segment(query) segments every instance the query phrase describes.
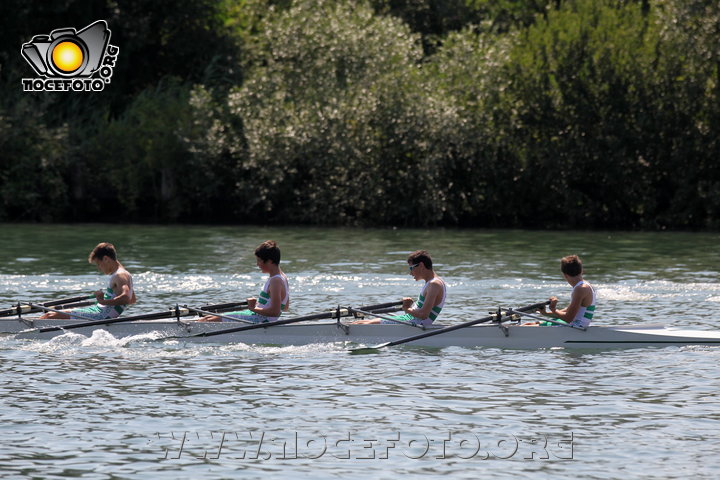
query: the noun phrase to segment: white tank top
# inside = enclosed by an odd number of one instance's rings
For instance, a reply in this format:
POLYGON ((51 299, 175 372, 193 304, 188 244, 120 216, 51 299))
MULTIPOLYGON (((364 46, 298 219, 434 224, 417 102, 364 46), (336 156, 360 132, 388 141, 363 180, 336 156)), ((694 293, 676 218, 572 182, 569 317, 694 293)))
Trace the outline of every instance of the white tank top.
MULTIPOLYGON (((441 284, 443 289, 442 294, 440 301, 437 305, 432 308, 428 316, 428 319, 430 323, 434 322, 440 313, 445 304, 446 298, 446 286, 444 281, 438 277, 437 278, 441 284)), ((416 303, 416 307, 421 309, 424 304, 425 300, 425 292, 428 285, 432 280, 425 283, 422 289, 418 299, 416 303)))
POLYGON ((575 325, 579 326, 583 328, 587 328, 591 322, 593 317, 596 305, 596 296, 594 288, 588 283, 584 281, 579 281, 573 288, 573 290, 581 285, 586 284, 591 287, 592 294, 592 298, 591 305, 585 307, 581 305, 575 317, 571 323, 575 325))
MULTIPOLYGON (((264 308, 268 308, 273 306, 274 299, 269 295, 269 284, 273 277, 280 277, 283 282, 285 289, 285 295, 281 302, 281 312, 285 309, 288 304, 289 298, 289 286, 287 276, 283 273, 281 273, 268 278, 258 297, 258 304, 264 308)), ((267 317, 270 321, 277 320, 279 316, 277 317, 267 317)))
MULTIPOLYGON (((114 298, 122 292, 114 292, 112 286, 116 278, 120 274, 127 274, 129 278, 129 294, 131 299, 134 295, 134 291, 132 275, 125 269, 121 266, 114 272, 110 275, 108 285, 104 295, 104 300, 109 300, 114 298)), ((119 312, 117 313, 122 313, 129 305, 116 305, 112 307, 119 312)))

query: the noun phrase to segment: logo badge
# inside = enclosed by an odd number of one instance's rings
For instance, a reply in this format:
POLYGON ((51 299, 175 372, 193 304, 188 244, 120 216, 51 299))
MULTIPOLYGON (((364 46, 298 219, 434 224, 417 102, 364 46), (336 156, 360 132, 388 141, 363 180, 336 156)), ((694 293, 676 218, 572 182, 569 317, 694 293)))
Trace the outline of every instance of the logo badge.
POLYGON ((111 33, 104 20, 99 20, 78 31, 74 28, 62 28, 53 30, 49 35, 35 35, 30 42, 22 44, 21 53, 40 78, 22 78, 23 91, 102 91, 111 79, 119 51, 119 47, 109 44, 111 33))

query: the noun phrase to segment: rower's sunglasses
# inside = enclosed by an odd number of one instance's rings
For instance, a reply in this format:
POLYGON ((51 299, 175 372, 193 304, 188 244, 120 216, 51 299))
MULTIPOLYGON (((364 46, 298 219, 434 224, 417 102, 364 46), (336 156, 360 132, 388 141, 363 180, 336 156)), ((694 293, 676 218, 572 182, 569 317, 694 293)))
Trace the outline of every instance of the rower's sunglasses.
POLYGON ((409 266, 409 270, 411 273, 414 269, 420 265, 420 263, 415 263, 417 264, 411 265, 409 266))

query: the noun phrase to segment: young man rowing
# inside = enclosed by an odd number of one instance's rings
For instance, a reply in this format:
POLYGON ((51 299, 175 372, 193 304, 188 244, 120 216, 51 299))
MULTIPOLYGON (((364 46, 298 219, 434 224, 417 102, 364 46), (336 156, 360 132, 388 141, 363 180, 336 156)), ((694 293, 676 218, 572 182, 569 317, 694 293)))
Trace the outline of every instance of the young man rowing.
POLYGON ((390 324, 403 322, 417 325, 430 326, 437 317, 445 304, 446 296, 446 286, 444 281, 434 272, 431 258, 428 252, 424 250, 419 250, 410 254, 407 260, 410 274, 415 281, 424 280, 425 282, 416 303, 410 297, 403 298, 402 308, 405 314, 392 316, 397 321, 375 318, 355 321, 356 324, 390 324))
POLYGON ((89 307, 74 309, 65 313, 59 312, 48 312, 39 318, 66 319, 70 318, 84 320, 88 319, 101 320, 118 317, 129 305, 137 302, 131 274, 127 271, 117 259, 117 253, 115 247, 110 243, 100 243, 90 253, 88 262, 96 265, 101 272, 110 276, 108 286, 105 290, 98 290, 94 292, 98 304, 89 307))
MULTIPOLYGON (((279 266, 281 255, 280 250, 275 241, 269 240, 259 245, 255 250, 256 264, 261 271, 269 276, 258 298, 247 298, 248 309, 243 311, 224 313, 222 317, 232 317, 257 323, 263 323, 278 320, 282 311, 288 311, 290 301, 288 279, 279 266)), ((218 316, 210 315, 202 318, 198 321, 210 322, 233 321, 218 316)))
MULTIPOLYGON (((580 258, 576 255, 570 255, 561 259, 561 271, 566 281, 573 287, 570 304, 564 309, 557 309, 558 298, 554 296, 550 298, 549 312, 546 311, 544 306, 540 313, 546 316, 552 317, 558 321, 574 327, 587 328, 590 324, 594 314, 596 303, 596 298, 595 291, 591 285, 583 279, 583 267, 580 258)), ((550 322, 540 322, 540 326, 554 325, 550 322)), ((537 321, 525 325, 538 325, 537 321)))

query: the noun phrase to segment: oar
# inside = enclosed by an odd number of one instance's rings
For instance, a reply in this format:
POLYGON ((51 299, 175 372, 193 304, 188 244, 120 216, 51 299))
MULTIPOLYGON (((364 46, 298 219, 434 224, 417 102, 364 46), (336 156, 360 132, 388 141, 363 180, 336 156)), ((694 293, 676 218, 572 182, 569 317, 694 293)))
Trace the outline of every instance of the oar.
MULTIPOLYGON (((86 318, 88 321, 75 323, 62 326, 54 326, 31 330, 28 330, 21 333, 33 333, 31 332, 42 333, 63 330, 70 330, 90 326, 102 325, 139 320, 152 320, 185 316, 192 314, 188 308, 180 307, 175 307, 164 311, 146 314, 140 314, 133 316, 115 318, 99 320, 86 318)), ((222 309, 247 305, 246 301, 205 306, 205 309, 211 311, 217 309, 222 309)), ((71 314, 76 317, 83 318, 79 315, 71 314)), ((216 315, 215 311, 210 314, 216 315)))
POLYGON ((67 303, 72 303, 81 301, 86 300, 95 299, 95 294, 86 295, 57 300, 45 302, 44 301, 41 305, 49 307, 60 305, 67 303))
POLYGON ((94 300, 90 301, 90 300, 86 301, 70 303, 58 305, 54 305, 53 308, 56 308, 60 310, 64 310, 69 309, 83 307, 87 306, 94 305, 98 302, 95 298, 94 300))
MULTIPOLYGON (((29 305, 34 308, 36 308, 42 311, 57 313, 67 314, 68 313, 61 310, 60 310, 30 303, 29 305)), ((74 317, 88 321, 91 321, 96 320, 90 317, 86 317, 82 315, 78 314, 72 314, 74 317)))
POLYGON ((53 326, 30 330, 27 330, 20 333, 43 333, 62 330, 70 330, 84 327, 117 323, 138 320, 150 320, 166 318, 170 318, 178 316, 186 316, 190 314, 188 310, 180 308, 178 309, 172 309, 165 311, 147 314, 141 314, 133 316, 112 318, 99 320, 83 317, 77 314, 71 314, 75 317, 85 319, 89 321, 75 323, 61 326, 53 326))
MULTIPOLYGON (((264 328, 295 323, 303 321, 329 318, 333 318, 341 314, 345 316, 351 314, 346 310, 337 309, 332 311, 313 314, 305 316, 282 319, 271 322, 253 324, 208 332, 203 332, 189 336, 177 337, 165 337, 169 339, 203 337, 207 337, 220 335, 256 329, 260 328, 264 328)), ((362 309, 367 311, 378 310, 394 306, 401 305, 402 301, 373 305, 361 307, 362 309)))
POLYGON ((582 327, 558 321, 556 319, 541 317, 531 314, 526 313, 511 309, 506 313, 510 315, 516 313, 520 315, 525 316, 536 319, 542 321, 554 324, 554 325, 566 327, 578 329, 583 331, 587 331, 587 328, 582 327))
MULTIPOLYGON (((369 347, 363 347, 350 349, 350 353, 374 353, 378 350, 385 347, 394 346, 437 335, 483 323, 498 319, 499 314, 486 317, 439 329, 393 341, 369 347)), ((516 312, 522 312, 537 309, 549 304, 549 300, 545 302, 539 303, 515 309, 516 312)))
MULTIPOLYGON (((36 313, 42 310, 37 309, 32 309, 29 302, 21 302, 15 307, 8 309, 0 310, 0 317, 14 316, 19 314, 28 313, 36 313)), ((37 304, 47 307, 51 307, 61 305, 70 304, 96 298, 93 295, 86 295, 82 296, 68 298, 44 302, 37 304)))
POLYGON ((391 313, 396 312, 402 310, 402 305, 393 305, 395 306, 379 309, 374 309, 372 312, 373 316, 374 315, 385 313, 391 313))
MULTIPOLYGON (((177 307, 164 311, 125 317, 120 317, 109 319, 98 320, 92 319, 87 319, 91 321, 82 322, 61 326, 52 326, 33 330, 29 330, 22 333, 29 333, 33 332, 42 333, 63 330, 70 330, 90 326, 103 325, 124 322, 139 320, 151 320, 187 316, 191 314, 190 310, 186 308, 177 307)), ((215 310, 216 308, 220 309, 247 305, 247 301, 205 306, 209 311, 215 310)), ((73 316, 80 317, 79 315, 73 314, 73 316)))
POLYGON ((355 312, 373 316, 379 318, 385 319, 393 322, 398 324, 407 325, 417 328, 423 329, 424 331, 425 327, 424 326, 413 323, 406 321, 399 320, 392 317, 380 314, 380 312, 371 312, 353 308, 351 307, 345 307, 351 313, 355 313, 355 312))
MULTIPOLYGON (((20 318, 22 314, 29 313, 36 313, 44 311, 37 307, 31 307, 30 304, 19 304, 14 310, 14 315, 20 318)), ((96 300, 93 301, 85 301, 59 305, 55 306, 58 310, 64 310, 77 308, 84 307, 97 304, 96 300)), ((1 321, 8 321, 9 316, 0 316, 1 321)), ((11 319, 12 321, 16 321, 16 319, 11 319)))
POLYGON ((223 315, 217 312, 212 312, 205 310, 192 307, 185 306, 189 311, 203 315, 209 315, 216 316, 220 318, 225 319, 229 321, 245 323, 250 324, 255 324, 255 322, 248 320, 236 317, 229 316, 227 315, 223 315))
POLYGON ((244 301, 225 303, 221 304, 207 305, 201 307, 202 309, 213 312, 213 314, 220 312, 227 311, 231 311, 239 307, 247 306, 247 300, 242 300, 244 301))

